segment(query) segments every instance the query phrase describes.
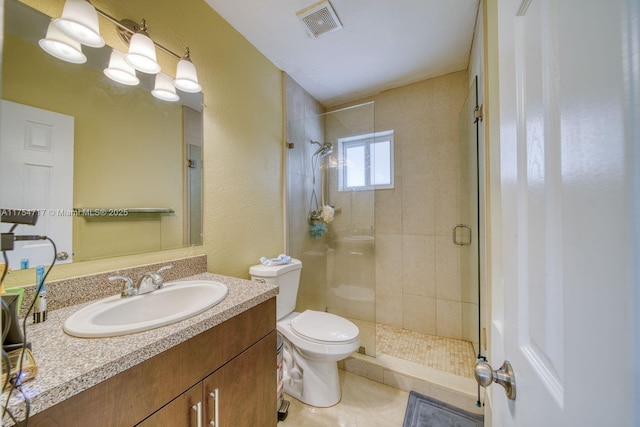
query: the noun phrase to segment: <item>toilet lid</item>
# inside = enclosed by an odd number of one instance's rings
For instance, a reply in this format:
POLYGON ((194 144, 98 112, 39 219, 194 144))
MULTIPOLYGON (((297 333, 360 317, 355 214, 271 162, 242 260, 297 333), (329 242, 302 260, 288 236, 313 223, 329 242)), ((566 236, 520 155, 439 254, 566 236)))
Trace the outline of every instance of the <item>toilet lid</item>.
POLYGON ((290 321, 292 331, 304 338, 316 341, 337 343, 348 342, 357 338, 359 334, 359 330, 357 326, 348 320, 333 314, 311 310, 307 310, 290 321))

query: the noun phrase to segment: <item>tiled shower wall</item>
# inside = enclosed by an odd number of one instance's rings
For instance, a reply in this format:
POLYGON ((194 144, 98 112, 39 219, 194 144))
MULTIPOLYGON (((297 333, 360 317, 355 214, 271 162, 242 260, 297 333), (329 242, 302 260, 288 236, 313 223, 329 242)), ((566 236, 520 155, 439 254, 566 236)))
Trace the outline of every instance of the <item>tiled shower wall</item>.
POLYGON ((377 132, 392 129, 395 133, 395 189, 376 191, 375 213, 376 263, 376 322, 441 336, 477 341, 477 330, 467 326, 470 316, 477 316, 477 293, 465 292, 460 275, 460 251, 465 249, 452 243, 452 227, 459 222, 459 179, 460 169, 458 116, 467 94, 468 77, 466 70, 384 92, 374 97, 376 105, 375 120, 377 132))

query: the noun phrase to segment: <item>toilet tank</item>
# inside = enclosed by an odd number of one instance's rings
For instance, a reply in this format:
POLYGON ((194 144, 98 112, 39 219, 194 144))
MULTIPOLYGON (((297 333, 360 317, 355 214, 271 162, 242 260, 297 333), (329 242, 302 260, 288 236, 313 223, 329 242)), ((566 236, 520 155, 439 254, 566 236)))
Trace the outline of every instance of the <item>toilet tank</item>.
POLYGON ((277 312, 277 318, 278 320, 295 310, 296 303, 302 264, 300 260, 292 259, 290 263, 277 266, 265 266, 261 264, 250 267, 251 280, 258 281, 262 280, 267 283, 273 284, 279 286, 279 292, 276 298, 277 312))

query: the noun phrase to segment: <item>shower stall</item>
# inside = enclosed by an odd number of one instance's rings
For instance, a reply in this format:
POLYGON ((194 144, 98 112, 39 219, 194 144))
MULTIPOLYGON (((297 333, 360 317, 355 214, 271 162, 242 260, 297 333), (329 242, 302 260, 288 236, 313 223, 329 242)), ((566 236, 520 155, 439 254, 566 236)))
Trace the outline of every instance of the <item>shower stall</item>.
POLYGON ((287 85, 287 143, 286 163, 287 249, 290 255, 301 260, 303 264, 296 311, 308 309, 326 311, 348 318, 360 328, 361 353, 374 358, 382 354, 445 370, 457 375, 471 376, 476 357, 483 353, 479 259, 480 234, 478 170, 479 120, 475 111, 479 103, 476 78, 469 82, 466 72, 460 72, 390 91, 372 101, 327 112, 291 79, 287 85))

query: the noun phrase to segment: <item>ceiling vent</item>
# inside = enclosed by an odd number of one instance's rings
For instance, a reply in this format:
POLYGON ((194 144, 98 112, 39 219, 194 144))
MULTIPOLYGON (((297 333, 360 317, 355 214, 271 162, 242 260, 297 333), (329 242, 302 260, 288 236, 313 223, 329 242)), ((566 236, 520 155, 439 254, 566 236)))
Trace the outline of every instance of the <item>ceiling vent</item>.
POLYGON ((304 24, 308 32, 313 38, 317 38, 321 36, 338 30, 343 27, 329 1, 325 0, 317 3, 297 12, 298 17, 304 24))

